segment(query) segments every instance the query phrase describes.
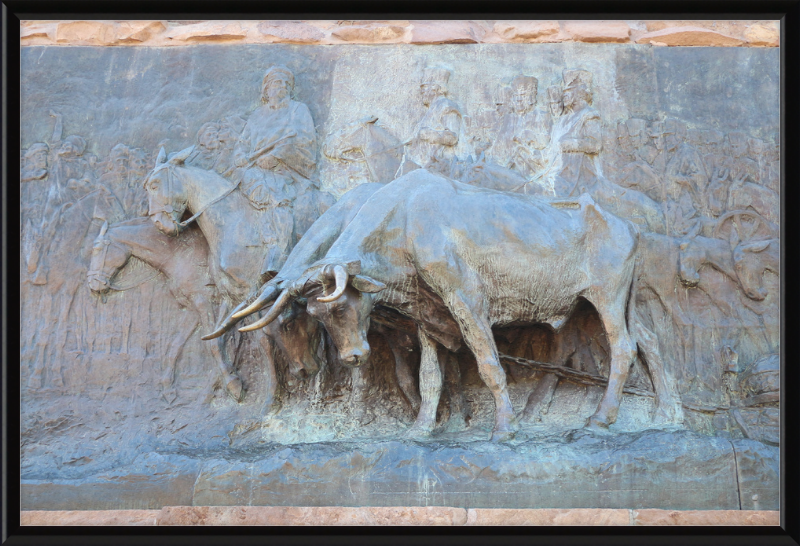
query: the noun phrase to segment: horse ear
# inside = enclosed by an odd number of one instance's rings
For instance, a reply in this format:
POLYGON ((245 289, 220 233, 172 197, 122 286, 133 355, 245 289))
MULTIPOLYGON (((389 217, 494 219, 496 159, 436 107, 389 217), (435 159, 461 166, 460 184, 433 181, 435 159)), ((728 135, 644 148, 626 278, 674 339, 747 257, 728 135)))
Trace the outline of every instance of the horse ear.
POLYGON ((169 158, 169 162, 174 165, 182 165, 189 156, 194 149, 194 145, 189 147, 174 154, 169 158))
POLYGON ((689 246, 689 242, 687 241, 682 241, 680 244, 680 250, 684 251, 689 246))
POLYGON ((164 147, 162 146, 160 150, 156 159, 156 165, 163 164, 166 160, 166 152, 164 147))
POLYGON ((731 246, 731 248, 733 248, 739 244, 740 240, 738 232, 735 225, 732 225, 730 234, 729 238, 729 242, 731 246))
POLYGON ((764 251, 768 247, 771 242, 769 239, 764 241, 755 242, 744 245, 742 245, 742 249, 747 252, 757 253, 764 251))
POLYGON ((377 122, 378 121, 378 117, 373 115, 366 118, 363 123, 369 124, 373 124, 377 122))
POLYGON ((107 231, 108 227, 108 222, 106 219, 103 224, 100 231, 98 236, 101 237, 105 235, 107 231))

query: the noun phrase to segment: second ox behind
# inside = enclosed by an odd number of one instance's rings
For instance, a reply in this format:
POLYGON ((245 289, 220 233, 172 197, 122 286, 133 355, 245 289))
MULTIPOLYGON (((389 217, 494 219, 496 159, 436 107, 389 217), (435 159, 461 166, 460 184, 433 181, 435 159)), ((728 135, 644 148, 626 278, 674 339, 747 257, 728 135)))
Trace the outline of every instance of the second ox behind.
POLYGON ((662 421, 680 421, 682 412, 677 393, 661 362, 653 334, 640 323, 634 307, 634 273, 637 257, 638 233, 632 224, 601 209, 586 194, 576 200, 550 201, 469 186, 420 169, 404 176, 373 193, 323 257, 290 282, 286 282, 276 301, 273 291, 234 316, 244 317, 275 301, 268 313, 259 321, 241 330, 246 331, 266 326, 297 298, 307 298, 307 312, 324 324, 342 358, 357 365, 366 361, 370 349, 366 339, 370 313, 378 303, 406 315, 418 324, 421 349, 420 384, 422 407, 410 434, 426 435, 432 431, 443 378, 437 360, 437 342, 452 350, 462 338, 476 358, 480 374, 494 396, 496 412, 493 440, 511 439, 518 428, 491 328, 496 325, 548 323, 559 330, 582 297, 593 304, 601 317, 611 348, 612 358, 608 386, 598 408, 587 424, 591 427, 606 427, 616 420, 624 384, 638 345, 649 365, 657 397, 657 415, 662 421))

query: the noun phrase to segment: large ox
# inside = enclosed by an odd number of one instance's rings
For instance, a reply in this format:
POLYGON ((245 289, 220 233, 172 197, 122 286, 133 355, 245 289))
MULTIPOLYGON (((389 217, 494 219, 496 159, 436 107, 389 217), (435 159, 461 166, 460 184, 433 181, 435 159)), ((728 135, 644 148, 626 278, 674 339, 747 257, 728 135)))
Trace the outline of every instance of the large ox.
MULTIPOLYGON (((422 359, 420 367, 421 410, 410 434, 426 435, 432 431, 442 382, 435 342, 453 350, 462 338, 475 356, 481 377, 494 395, 497 415, 492 440, 512 438, 518 427, 491 329, 493 325, 547 323, 557 329, 564 324, 581 297, 594 304, 601 317, 613 352, 608 387, 588 426, 604 428, 615 421, 625 381, 639 342, 652 349, 653 341, 636 317, 632 296, 638 237, 635 226, 602 210, 586 195, 577 200, 548 203, 540 199, 470 186, 418 169, 375 191, 324 256, 291 282, 283 283, 280 295, 264 318, 241 330, 246 331, 269 325, 296 297, 307 297, 307 312, 324 324, 343 360, 356 367, 366 362, 370 349, 366 339, 371 310, 379 304, 411 317, 418 325, 422 359)), ((680 419, 681 409, 674 390, 658 358, 649 361, 658 400, 659 416, 671 420, 680 419)), ((236 316, 245 316, 261 309, 272 299, 274 288, 236 316)))

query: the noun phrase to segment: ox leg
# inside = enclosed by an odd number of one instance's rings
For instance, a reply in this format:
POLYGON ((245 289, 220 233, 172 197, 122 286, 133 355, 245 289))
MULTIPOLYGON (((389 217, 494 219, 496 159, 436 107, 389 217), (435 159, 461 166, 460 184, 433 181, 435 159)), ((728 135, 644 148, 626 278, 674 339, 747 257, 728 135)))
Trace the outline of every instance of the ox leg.
POLYGON ((466 411, 466 404, 462 390, 461 379, 461 371, 456 357, 453 353, 442 347, 440 350, 440 357, 439 361, 444 364, 445 369, 444 378, 445 389, 447 393, 449 402, 449 417, 446 429, 452 432, 462 431, 467 428, 466 411))
POLYGON ((258 330, 257 334, 259 343, 264 354, 265 374, 265 397, 261 417, 266 417, 277 412, 280 408, 279 399, 279 384, 275 359, 275 345, 272 339, 262 330, 258 330))
POLYGON ((407 437, 420 439, 428 437, 433 432, 436 422, 436 413, 442 389, 442 374, 438 357, 436 342, 423 333, 422 328, 418 331, 421 350, 420 375, 420 391, 421 399, 420 410, 414 424, 407 432, 407 437))
POLYGON ((625 299, 619 298, 621 300, 606 308, 598 307, 606 332, 611 349, 611 361, 607 388, 597 410, 588 420, 587 427, 592 428, 606 428, 615 422, 621 401, 623 388, 629 372, 630 367, 636 355, 636 347, 628 331, 625 319, 625 299))
POLYGON ((518 430, 519 426, 511 403, 506 380, 506 375, 500 363, 497 349, 490 326, 486 321, 481 319, 473 310, 479 306, 472 307, 460 299, 457 295, 453 295, 450 306, 452 314, 459 324, 465 342, 475 356, 480 376, 493 395, 496 409, 495 424, 492 435, 492 441, 504 441, 512 439, 518 430))
POLYGON ((658 423, 672 423, 679 424, 683 422, 683 411, 677 387, 671 377, 666 371, 665 365, 659 351, 658 341, 654 333, 645 326, 639 318, 634 304, 630 311, 630 330, 640 349, 648 366, 653 383, 657 401, 656 413, 653 420, 658 423))
POLYGON ((386 335, 386 340, 393 354, 395 362, 395 372, 398 383, 403 394, 411 407, 413 412, 418 414, 420 408, 421 400, 419 390, 415 384, 411 369, 410 358, 412 352, 410 348, 405 346, 397 339, 390 335, 386 335))
POLYGON ((549 373, 545 373, 538 381, 533 391, 529 396, 522 416, 523 421, 528 422, 537 422, 542 420, 542 416, 546 414, 560 379, 555 374, 549 373))
MULTIPOLYGON (((212 357, 217 364, 222 374, 222 378, 229 396, 238 402, 242 399, 244 391, 242 381, 235 372, 226 351, 224 336, 210 342, 203 342, 211 354, 212 357)), ((204 298, 196 298, 193 303, 201 319, 201 324, 204 331, 210 331, 214 324, 214 315, 211 307, 204 298)))

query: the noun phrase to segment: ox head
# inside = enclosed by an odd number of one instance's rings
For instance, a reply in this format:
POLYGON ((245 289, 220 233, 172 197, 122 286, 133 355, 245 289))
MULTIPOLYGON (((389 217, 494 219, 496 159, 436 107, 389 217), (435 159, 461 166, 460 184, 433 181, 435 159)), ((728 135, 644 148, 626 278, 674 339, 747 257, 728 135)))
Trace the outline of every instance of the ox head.
POLYGON ((109 223, 105 222, 93 244, 90 266, 87 276, 87 283, 91 291, 102 296, 105 303, 105 295, 111 287, 111 281, 117 273, 127 262, 131 255, 129 249, 113 242, 107 233, 109 223))
MULTIPOLYGON (((306 312, 324 325, 339 353, 342 363, 349 367, 359 367, 366 363, 369 356, 370 347, 367 341, 367 332, 369 328, 369 316, 373 307, 373 295, 385 288, 384 284, 365 276, 360 275, 360 262, 351 262, 345 265, 339 264, 318 265, 311 268, 299 279, 283 290, 268 313, 259 321, 239 331, 249 331, 263 327, 275 320, 298 296, 307 298, 306 312)), ((239 318, 254 313, 264 306, 267 298, 261 298, 233 317, 239 318)))
POLYGON ((176 236, 182 229, 179 223, 188 203, 188 195, 182 184, 181 179, 175 172, 175 167, 182 165, 193 149, 189 147, 167 159, 163 146, 158 155, 154 169, 145 178, 144 187, 148 194, 148 214, 158 229, 167 235, 176 236))
POLYGON ((763 252, 774 241, 770 240, 763 240, 761 241, 745 242, 741 243, 735 248, 733 253, 734 265, 735 270, 740 283, 746 295, 751 299, 758 301, 764 300, 767 296, 767 292, 763 285, 763 274, 766 268, 764 263, 763 252))
POLYGON ((314 375, 319 371, 321 364, 320 347, 321 333, 318 322, 310 317, 303 307, 297 302, 293 302, 277 319, 269 325, 270 335, 278 348, 286 358, 290 374, 298 379, 303 380, 314 375))

